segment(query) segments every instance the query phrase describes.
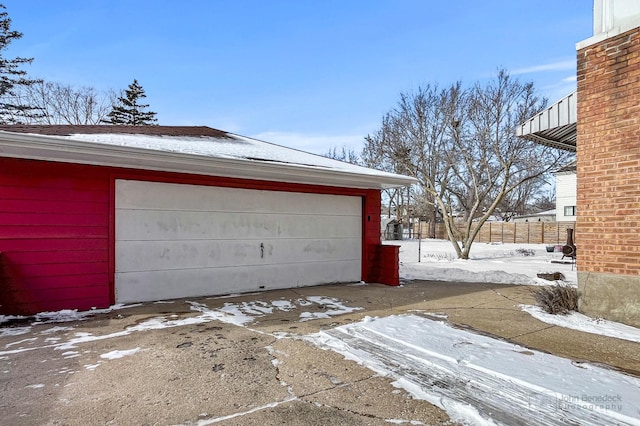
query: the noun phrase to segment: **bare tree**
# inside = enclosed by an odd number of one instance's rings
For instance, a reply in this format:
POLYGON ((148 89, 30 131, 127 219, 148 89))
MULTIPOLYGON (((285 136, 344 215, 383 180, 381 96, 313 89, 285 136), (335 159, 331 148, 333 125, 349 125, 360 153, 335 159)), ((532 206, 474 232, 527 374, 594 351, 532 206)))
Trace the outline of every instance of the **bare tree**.
POLYGON ((433 206, 433 216, 441 215, 446 230, 459 258, 467 259, 471 246, 481 227, 492 215, 505 198, 523 185, 540 180, 550 171, 566 160, 568 153, 528 142, 515 136, 515 126, 537 112, 545 105, 545 101, 535 96, 532 84, 523 84, 511 78, 506 71, 500 70, 497 77, 485 85, 477 84, 464 92, 460 82, 442 90, 435 86, 427 86, 412 94, 402 94, 398 106, 384 117, 380 130, 366 138, 364 158, 367 164, 390 171, 409 174, 419 179, 420 192, 425 198, 425 203, 433 206))
POLYGON ((40 113, 27 121, 31 124, 66 124, 87 125, 98 124, 106 117, 112 106, 115 97, 112 92, 100 93, 92 87, 75 87, 54 82, 47 82, 41 81, 23 89, 20 94, 25 103, 33 106, 40 113))
MULTIPOLYGON (((543 196, 543 188, 548 184, 547 179, 534 179, 524 182, 504 197, 502 201, 494 211, 494 216, 500 220, 507 222, 515 217, 527 214, 538 212, 542 210, 536 204, 536 200, 543 196)), ((551 207, 543 210, 548 210, 555 207, 551 207)))
POLYGON ((359 156, 356 151, 351 148, 346 147, 342 146, 339 151, 337 147, 330 148, 323 156, 329 158, 357 165, 360 165, 361 161, 359 156))
POLYGON ((555 189, 550 189, 545 192, 540 192, 533 201, 531 206, 532 212, 537 212, 551 210, 556 208, 556 202, 555 189))
MULTIPOLYGON (((382 202, 385 206, 385 210, 390 218, 395 215, 399 220, 407 224, 410 213, 411 188, 391 188, 382 190, 382 202)), ((354 149, 343 146, 341 148, 331 147, 323 156, 352 164, 359 165, 363 165, 363 160, 360 156, 354 149)))
POLYGON ((367 165, 396 173, 410 174, 419 179, 419 187, 414 190, 414 202, 418 201, 423 215, 429 217, 433 228, 430 233, 434 237, 436 218, 443 213, 436 200, 448 196, 443 190, 448 187, 447 181, 451 174, 451 168, 447 166, 452 152, 448 147, 451 143, 450 132, 462 93, 459 83, 443 91, 436 86, 419 87, 415 93, 402 93, 397 107, 383 117, 381 128, 375 133, 366 137, 363 158, 367 165))

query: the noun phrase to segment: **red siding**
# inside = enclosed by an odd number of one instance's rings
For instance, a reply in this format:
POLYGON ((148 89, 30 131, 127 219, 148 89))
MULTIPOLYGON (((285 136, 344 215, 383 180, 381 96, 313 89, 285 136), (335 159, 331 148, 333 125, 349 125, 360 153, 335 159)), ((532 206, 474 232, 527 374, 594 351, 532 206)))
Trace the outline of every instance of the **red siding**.
POLYGON ((363 277, 363 281, 368 282, 372 282, 377 281, 377 274, 374 272, 378 266, 377 250, 376 247, 380 244, 381 224, 381 198, 380 191, 370 190, 364 199, 363 208, 363 256, 362 261, 363 277))
POLYGON ((27 314, 41 311, 74 308, 85 310, 95 306, 109 306, 109 269, 108 246, 109 214, 108 174, 98 169, 75 165, 4 159, 0 159, 0 270, 2 289, 0 293, 0 313, 27 314))
POLYGON ((400 285, 399 274, 399 246, 389 245, 377 245, 375 248, 371 270, 373 276, 373 280, 379 283, 395 286, 400 285))
POLYGON ((380 191, 214 177, 23 160, 0 158, 0 314, 32 314, 38 312, 65 309, 86 309, 107 307, 114 302, 113 286, 114 266, 114 183, 116 179, 141 180, 266 190, 360 196, 363 200, 362 281, 373 281, 380 276, 380 258, 378 252, 380 241, 380 191))

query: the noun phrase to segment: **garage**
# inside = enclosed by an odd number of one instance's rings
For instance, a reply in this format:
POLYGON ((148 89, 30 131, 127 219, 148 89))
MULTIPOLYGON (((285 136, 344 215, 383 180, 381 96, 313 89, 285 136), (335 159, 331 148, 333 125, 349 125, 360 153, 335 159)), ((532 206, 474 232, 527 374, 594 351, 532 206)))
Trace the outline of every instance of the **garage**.
POLYGON ((361 245, 362 197, 257 190, 123 180, 116 180, 116 222, 115 297, 117 303, 124 303, 306 286, 328 283, 360 281, 362 249, 361 245))
POLYGON ((413 184, 414 178, 355 165, 207 127, 173 126, 122 126, 0 125, 0 315, 23 315, 66 309, 87 310, 121 304, 240 293, 332 283, 366 282, 399 285, 398 247, 380 243, 381 190, 413 184))

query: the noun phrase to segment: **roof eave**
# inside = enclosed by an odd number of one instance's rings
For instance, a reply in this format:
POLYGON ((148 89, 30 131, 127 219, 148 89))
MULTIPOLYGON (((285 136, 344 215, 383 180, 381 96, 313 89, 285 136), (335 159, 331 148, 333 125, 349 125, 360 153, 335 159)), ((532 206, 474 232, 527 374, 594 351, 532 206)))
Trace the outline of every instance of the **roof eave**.
POLYGON ((527 140, 543 145, 572 152, 576 152, 576 146, 570 143, 564 142, 560 140, 553 139, 544 137, 542 133, 534 133, 525 135, 517 134, 527 140))
POLYGON ((574 91, 522 123, 516 129, 516 135, 540 144, 572 152, 576 152, 577 120, 577 91, 574 91))
POLYGON ((0 131, 0 157, 6 157, 125 168, 183 173, 224 177, 274 181, 292 183, 370 189, 385 189, 410 185, 416 182, 415 178, 399 175, 371 175, 272 162, 263 162, 245 159, 214 157, 130 147, 85 142, 32 134, 22 134, 0 131))

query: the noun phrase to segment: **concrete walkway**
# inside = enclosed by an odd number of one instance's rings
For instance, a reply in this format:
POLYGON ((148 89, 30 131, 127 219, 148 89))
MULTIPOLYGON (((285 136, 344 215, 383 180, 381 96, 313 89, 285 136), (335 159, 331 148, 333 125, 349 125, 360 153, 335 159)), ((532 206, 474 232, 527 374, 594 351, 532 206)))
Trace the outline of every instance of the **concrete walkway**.
MULTIPOLYGON (((269 425, 284 424, 307 425, 344 425, 433 424, 451 424, 443 411, 392 386, 390 379, 381 377, 331 351, 322 350, 301 339, 305 335, 372 316, 384 316, 409 312, 420 314, 447 314, 449 323, 568 358, 601 363, 640 377, 640 344, 571 330, 540 322, 518 308, 519 304, 534 304, 529 288, 520 286, 415 281, 398 288, 379 285, 354 286, 336 285, 276 291, 226 298, 208 298, 170 303, 151 303, 98 315, 83 321, 34 325, 28 328, 31 322, 15 323, 5 327, 0 342, 0 423, 15 425, 153 425, 178 424, 269 425), (305 321, 301 320, 301 309, 263 311, 243 327, 223 322, 193 309, 194 302, 212 309, 223 308, 225 304, 264 301, 265 305, 290 301, 306 302, 314 296, 332 297, 347 306, 361 309, 347 314, 305 321)), ((304 312, 322 315, 330 307, 317 303, 304 303, 304 312)))

